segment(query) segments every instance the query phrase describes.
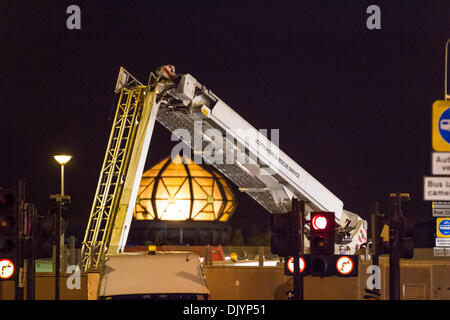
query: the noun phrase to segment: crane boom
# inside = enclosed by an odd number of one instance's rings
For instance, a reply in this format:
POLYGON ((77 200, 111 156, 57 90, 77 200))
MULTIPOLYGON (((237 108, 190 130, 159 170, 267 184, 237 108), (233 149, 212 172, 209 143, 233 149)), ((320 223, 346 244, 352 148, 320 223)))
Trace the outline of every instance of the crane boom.
POLYGON ((353 251, 366 241, 367 233, 367 222, 355 214, 343 209, 343 202, 299 165, 278 148, 277 141, 269 140, 266 136, 266 132, 257 130, 223 101, 189 74, 179 75, 175 74, 173 66, 164 66, 158 69, 157 76, 151 74, 149 84, 145 86, 121 67, 116 87, 116 93, 120 92, 120 97, 87 228, 82 249, 82 265, 84 270, 99 268, 106 254, 123 251, 129 231, 138 190, 154 126, 155 119, 193 150, 195 162, 202 161, 212 165, 267 210, 272 214, 291 211, 292 198, 296 197, 306 202, 307 213, 314 211, 331 211, 335 213, 336 222, 350 236, 344 241, 353 251))
POLYGON ((121 91, 112 128, 92 207, 81 251, 81 264, 84 271, 91 269, 99 269, 107 252, 115 252, 122 251, 125 245, 128 234, 139 185, 145 163, 157 113, 159 104, 155 103, 155 90, 143 85, 132 76, 122 67, 119 73, 116 92, 121 91))

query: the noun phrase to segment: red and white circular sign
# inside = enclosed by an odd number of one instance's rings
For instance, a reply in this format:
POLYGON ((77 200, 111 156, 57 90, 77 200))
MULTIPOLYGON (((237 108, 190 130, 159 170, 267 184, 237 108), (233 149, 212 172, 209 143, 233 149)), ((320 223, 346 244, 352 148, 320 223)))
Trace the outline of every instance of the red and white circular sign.
POLYGON ((14 265, 11 260, 7 259, 3 259, 1 260, 0 261, 0 279, 9 279, 14 273, 15 269, 14 265))
MULTIPOLYGON (((293 257, 290 257, 287 262, 287 267, 289 271, 293 274, 294 272, 294 264, 293 257)), ((300 272, 303 272, 305 269, 305 261, 301 256, 299 259, 299 268, 300 272)))
POLYGON ((336 263, 336 267, 338 272, 343 275, 347 275, 351 273, 352 272, 354 267, 354 263, 352 259, 346 256, 343 256, 339 258, 336 263))

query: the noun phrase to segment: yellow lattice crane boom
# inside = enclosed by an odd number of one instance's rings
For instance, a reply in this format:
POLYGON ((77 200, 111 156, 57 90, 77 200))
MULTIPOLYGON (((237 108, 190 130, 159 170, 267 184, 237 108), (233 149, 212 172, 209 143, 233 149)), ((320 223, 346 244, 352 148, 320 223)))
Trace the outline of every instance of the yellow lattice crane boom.
POLYGON ((142 174, 159 104, 155 103, 155 77, 151 75, 149 85, 143 85, 129 74, 125 69, 121 67, 115 92, 120 92, 115 116, 92 207, 82 247, 81 258, 81 264, 84 271, 91 269, 98 270, 107 252, 115 252, 123 250, 129 230, 133 210, 140 180, 142 174))

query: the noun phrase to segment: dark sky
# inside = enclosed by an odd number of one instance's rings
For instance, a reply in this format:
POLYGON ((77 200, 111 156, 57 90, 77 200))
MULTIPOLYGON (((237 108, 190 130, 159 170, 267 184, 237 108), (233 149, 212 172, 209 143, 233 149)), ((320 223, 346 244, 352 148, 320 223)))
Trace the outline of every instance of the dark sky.
MULTIPOLYGON (((280 148, 341 199, 345 208, 367 219, 370 205, 377 200, 385 210, 389 193, 398 191, 411 193, 411 199, 406 214, 429 222, 420 228, 419 246, 433 246, 434 228, 430 203, 423 201, 423 176, 431 174, 431 104, 444 96, 444 45, 450 34, 450 1, 285 1, 172 1, 0 1, 0 133, 2 150, 0 186, 14 185, 19 178, 27 182, 29 200, 36 202, 42 212, 47 210, 49 195, 60 192, 60 168, 51 155, 67 151, 74 156, 66 169, 66 193, 72 197, 68 234, 83 238, 110 130, 115 81, 121 65, 143 82, 162 64, 174 64, 178 73, 190 73, 227 103, 256 128, 280 129, 280 148), (366 7, 375 3, 381 7, 381 30, 368 30, 366 7), (66 8, 73 3, 81 7, 81 30, 68 30, 66 8)), ((246 195, 239 195, 240 206, 230 223, 235 226, 257 223, 264 228, 268 226, 269 214, 246 195)), ((146 169, 169 154, 173 143, 167 130, 158 124, 153 136, 146 169)))

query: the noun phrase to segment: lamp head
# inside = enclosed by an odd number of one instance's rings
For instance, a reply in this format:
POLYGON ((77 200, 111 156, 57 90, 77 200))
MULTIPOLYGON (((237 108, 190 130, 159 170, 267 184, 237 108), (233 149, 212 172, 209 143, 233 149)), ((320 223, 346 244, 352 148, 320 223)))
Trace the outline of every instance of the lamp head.
POLYGON ((64 165, 68 162, 69 162, 72 156, 68 155, 55 155, 54 158, 60 165, 64 165))

